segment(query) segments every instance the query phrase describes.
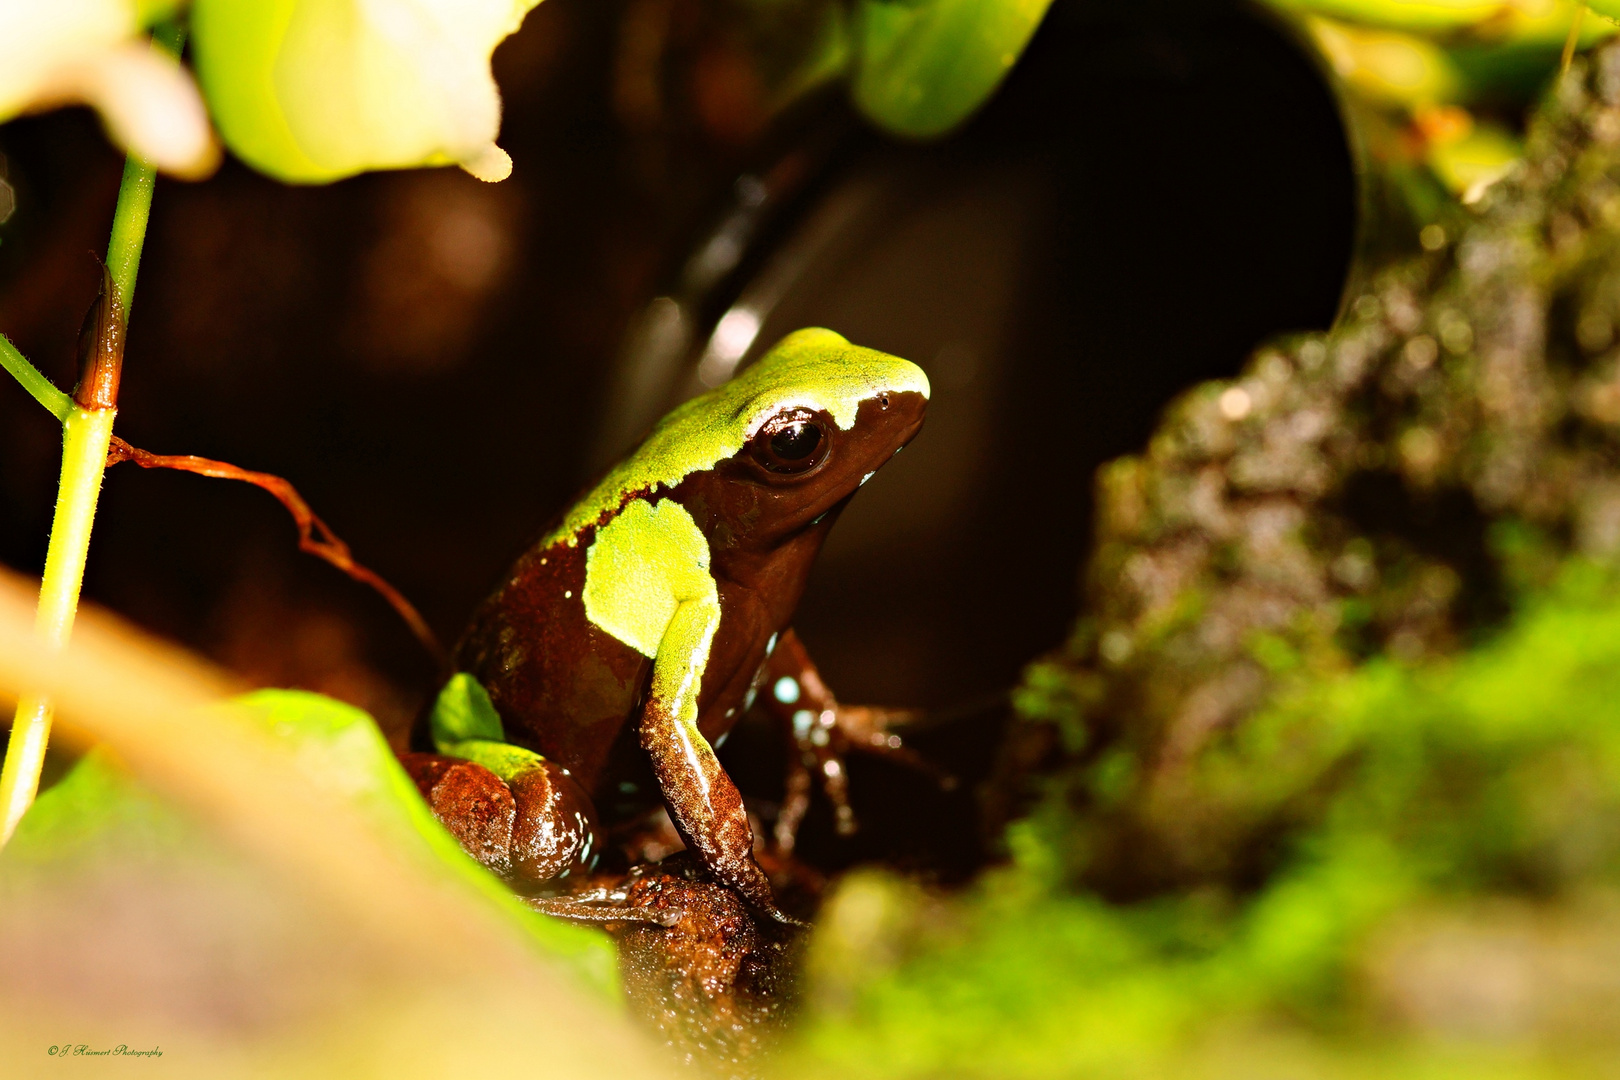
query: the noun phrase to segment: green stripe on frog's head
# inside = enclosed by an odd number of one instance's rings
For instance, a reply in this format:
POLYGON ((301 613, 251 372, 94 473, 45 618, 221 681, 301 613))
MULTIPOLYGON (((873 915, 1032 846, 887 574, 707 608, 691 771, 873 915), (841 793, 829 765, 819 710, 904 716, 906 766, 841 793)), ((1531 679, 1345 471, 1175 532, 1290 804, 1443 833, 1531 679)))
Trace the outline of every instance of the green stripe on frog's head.
POLYGON ((889 394, 916 393, 926 399, 931 391, 924 371, 906 360, 852 344, 838 334, 824 329, 805 329, 785 337, 768 354, 727 383, 678 407, 664 418, 635 452, 614 468, 569 514, 545 542, 576 544, 579 532, 620 510, 629 494, 677 485, 683 479, 738 453, 766 422, 788 410, 802 409, 825 413, 840 430, 847 431, 856 423, 861 404, 889 394))

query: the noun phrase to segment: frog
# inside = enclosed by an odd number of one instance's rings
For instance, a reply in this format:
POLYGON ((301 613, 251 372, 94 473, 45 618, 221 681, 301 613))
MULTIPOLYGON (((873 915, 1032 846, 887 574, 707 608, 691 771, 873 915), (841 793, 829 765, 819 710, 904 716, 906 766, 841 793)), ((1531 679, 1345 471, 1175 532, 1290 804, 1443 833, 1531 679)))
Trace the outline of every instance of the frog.
POLYGON ((588 872, 600 848, 601 815, 623 822, 661 802, 687 850, 705 872, 767 917, 789 924, 755 855, 755 836, 742 796, 715 754, 736 723, 758 701, 788 728, 796 753, 776 831, 777 846, 790 848, 815 774, 835 803, 839 831, 852 830, 842 752, 852 749, 909 756, 892 727, 899 711, 842 705, 825 685, 791 623, 816 555, 837 518, 860 488, 918 434, 931 394, 926 373, 908 360, 853 344, 829 329, 795 331, 727 382, 676 407, 527 549, 477 610, 452 656, 456 670, 419 731, 406 764, 440 819, 473 855, 555 914, 591 919, 590 901, 541 896, 549 883, 588 872))

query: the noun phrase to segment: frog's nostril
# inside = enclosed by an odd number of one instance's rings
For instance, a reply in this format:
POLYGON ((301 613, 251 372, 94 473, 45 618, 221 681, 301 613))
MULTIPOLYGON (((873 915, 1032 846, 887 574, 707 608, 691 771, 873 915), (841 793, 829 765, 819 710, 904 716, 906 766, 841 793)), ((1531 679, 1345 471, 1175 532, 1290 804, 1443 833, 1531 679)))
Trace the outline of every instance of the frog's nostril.
POLYGON ((883 409, 887 409, 889 406, 889 396, 885 393, 880 395, 880 405, 883 409))

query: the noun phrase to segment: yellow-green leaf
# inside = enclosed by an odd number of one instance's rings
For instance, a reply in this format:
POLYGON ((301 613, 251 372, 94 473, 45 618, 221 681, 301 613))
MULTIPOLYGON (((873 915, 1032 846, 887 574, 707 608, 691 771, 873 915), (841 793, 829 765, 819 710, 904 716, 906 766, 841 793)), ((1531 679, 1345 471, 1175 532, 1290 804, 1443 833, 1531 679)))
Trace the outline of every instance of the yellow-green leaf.
POLYGON ((988 99, 1017 60, 1044 15, 1051 0, 857 0, 855 21, 856 61, 853 92, 857 104, 870 119, 896 134, 916 138, 935 137, 958 125, 988 99))
POLYGON ((488 63, 495 46, 516 29, 539 0, 197 0, 193 7, 193 55, 214 120, 229 148, 256 169, 292 182, 326 182, 367 170, 457 164, 482 180, 497 181, 510 174, 511 160, 494 142, 500 126, 500 98, 488 63))

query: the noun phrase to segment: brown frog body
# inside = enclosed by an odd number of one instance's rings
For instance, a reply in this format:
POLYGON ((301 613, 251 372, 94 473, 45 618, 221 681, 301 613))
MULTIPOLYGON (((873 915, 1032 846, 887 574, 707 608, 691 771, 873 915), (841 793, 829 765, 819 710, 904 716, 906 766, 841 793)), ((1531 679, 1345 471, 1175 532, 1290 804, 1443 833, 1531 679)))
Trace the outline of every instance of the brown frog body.
MULTIPOLYGON (((662 799, 684 843, 709 873, 767 914, 784 919, 752 854, 753 834, 739 793, 713 753, 766 681, 774 688, 766 703, 794 727, 805 759, 817 764, 831 795, 841 796, 843 776, 828 734, 846 717, 856 742, 880 750, 892 744, 866 710, 843 710, 826 690, 788 626, 822 542, 853 493, 919 431, 930 390, 923 371, 904 360, 852 345, 828 330, 795 333, 730 382, 677 408, 519 561, 476 614, 454 657, 460 673, 441 697, 430 724, 437 755, 413 755, 412 770, 441 817, 487 865, 531 884, 590 861, 594 851, 593 806, 618 819, 662 799), (450 775, 458 758, 488 769, 513 795, 509 808, 496 788, 450 775), (477 815, 495 806, 496 836, 477 815)), ((802 764, 788 782, 790 827, 802 813, 809 778, 802 764)))

